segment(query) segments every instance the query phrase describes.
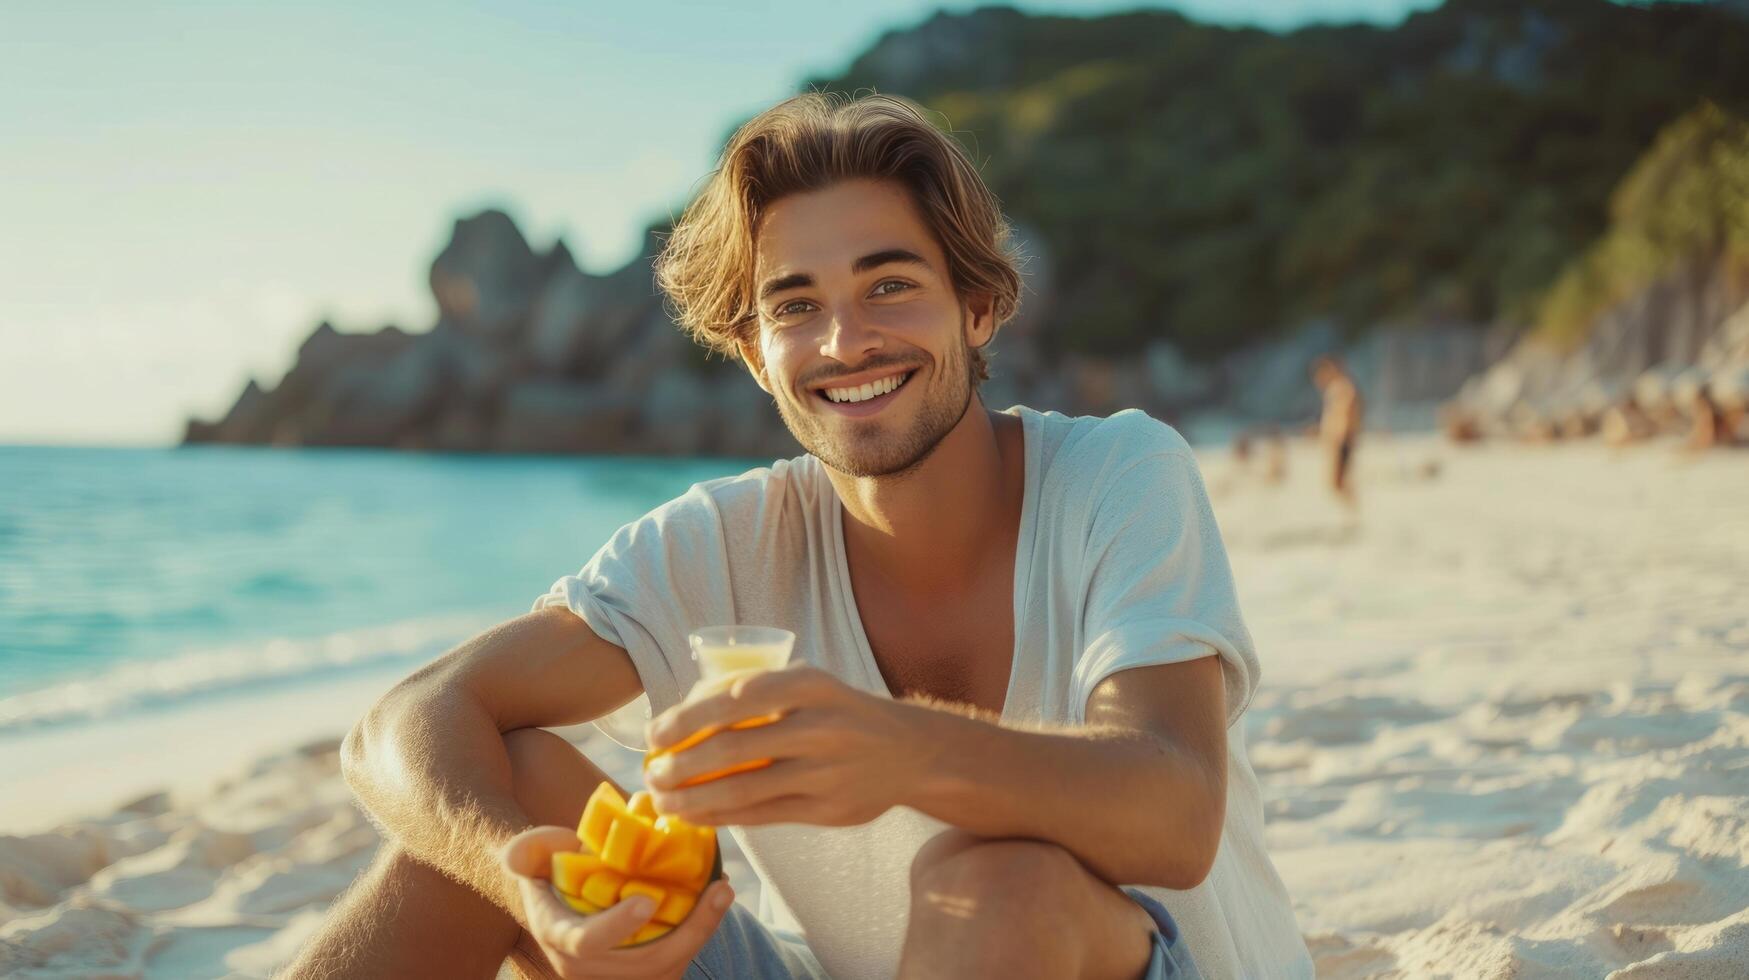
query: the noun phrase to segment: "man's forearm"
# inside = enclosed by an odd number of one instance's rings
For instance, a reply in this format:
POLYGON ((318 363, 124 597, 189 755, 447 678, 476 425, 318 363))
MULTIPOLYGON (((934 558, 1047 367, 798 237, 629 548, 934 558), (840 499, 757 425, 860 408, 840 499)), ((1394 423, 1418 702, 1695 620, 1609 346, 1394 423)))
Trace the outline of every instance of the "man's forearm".
POLYGON ((510 761, 501 733, 487 713, 462 693, 441 688, 402 687, 385 696, 347 736, 342 755, 346 779, 364 807, 382 829, 413 856, 466 883, 524 923, 519 895, 499 865, 497 852, 505 841, 533 824, 514 799, 510 761))
POLYGON ((911 702, 919 712, 917 722, 927 741, 937 748, 907 805, 979 836, 1045 839, 1065 847, 1095 874, 1112 884, 1142 884, 1190 888, 1205 877, 1218 843, 1225 801, 1214 789, 1222 782, 1189 755, 1152 736, 1117 728, 1085 728, 1048 732, 1007 729, 986 718, 936 704, 911 702))

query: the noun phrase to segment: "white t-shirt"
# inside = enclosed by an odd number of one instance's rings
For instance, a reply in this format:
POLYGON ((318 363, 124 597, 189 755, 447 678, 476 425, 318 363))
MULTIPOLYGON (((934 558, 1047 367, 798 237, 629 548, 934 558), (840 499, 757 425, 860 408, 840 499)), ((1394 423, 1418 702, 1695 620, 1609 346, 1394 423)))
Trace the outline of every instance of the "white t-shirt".
MULTIPOLYGON (((1264 849, 1262 804, 1239 719, 1258 683, 1259 662, 1241 617, 1224 549, 1192 452, 1175 430, 1136 410, 1079 419, 1017 407, 1007 411, 1023 420, 1026 482, 1014 574, 1015 647, 1003 722, 1081 724, 1087 698, 1101 680, 1121 670, 1219 655, 1225 676, 1228 731, 1228 796, 1221 844, 1210 875, 1193 889, 1145 888, 1171 912, 1203 973, 1212 977, 1312 976, 1312 967, 1287 894, 1264 849)), ((791 661, 805 661, 864 691, 890 697, 858 615, 845 556, 841 504, 820 460, 806 454, 734 477, 704 482, 618 531, 577 574, 560 580, 535 606, 566 605, 603 638, 629 651, 655 713, 677 704, 697 677, 686 634, 706 625, 742 624, 786 627, 799 637, 791 661)), ((777 931, 801 936, 832 977, 885 978, 895 975, 909 911, 909 864, 922 844, 946 825, 903 805, 864 825, 841 829, 791 824, 731 828, 762 883, 760 918, 777 931)))

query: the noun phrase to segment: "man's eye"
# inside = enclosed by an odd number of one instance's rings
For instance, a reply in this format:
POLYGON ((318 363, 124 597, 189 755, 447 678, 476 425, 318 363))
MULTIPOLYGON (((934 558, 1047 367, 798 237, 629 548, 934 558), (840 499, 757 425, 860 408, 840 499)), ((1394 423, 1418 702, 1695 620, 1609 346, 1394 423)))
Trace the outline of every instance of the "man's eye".
POLYGON ((780 317, 803 311, 807 305, 805 301, 792 301, 781 306, 775 311, 775 315, 780 317))
POLYGON ((880 295, 892 295, 898 292, 908 290, 914 288, 908 283, 897 280, 888 280, 876 285, 875 292, 880 295), (895 286, 900 289, 889 291, 885 291, 887 286, 895 286))

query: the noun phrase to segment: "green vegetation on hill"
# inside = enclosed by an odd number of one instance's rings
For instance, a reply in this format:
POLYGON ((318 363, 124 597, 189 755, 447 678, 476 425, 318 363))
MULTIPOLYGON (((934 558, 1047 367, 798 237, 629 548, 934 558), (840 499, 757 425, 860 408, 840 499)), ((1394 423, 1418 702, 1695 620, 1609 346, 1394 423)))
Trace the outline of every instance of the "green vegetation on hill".
MULTIPOLYGON (((1316 27, 1285 34, 1202 26, 1170 12, 1137 12, 1090 18, 1031 16, 1004 7, 936 17, 912 29, 887 34, 837 77, 811 80, 808 87, 848 92, 867 87, 908 96, 941 113, 972 150, 1011 216, 1040 234, 1056 268, 1050 342, 1067 349, 1116 354, 1163 336, 1194 356, 1216 356, 1314 315, 1333 315, 1351 328, 1424 318, 1530 321, 1564 269, 1605 231, 1611 191, 1664 126, 1706 100, 1740 113, 1749 97, 1749 21, 1727 10, 1700 4, 1617 5, 1599 0, 1457 0, 1391 28, 1316 27)), ((1555 310, 1587 310, 1602 288, 1587 278, 1550 302, 1555 310)))
POLYGON ((1569 265, 1543 302, 1537 324, 1537 336, 1560 346, 1571 346, 1582 340, 1596 315, 1674 272, 1686 262, 1718 260, 1749 268, 1749 123, 1709 103, 1671 124, 1619 185, 1610 200, 1610 227, 1597 243, 1569 265))

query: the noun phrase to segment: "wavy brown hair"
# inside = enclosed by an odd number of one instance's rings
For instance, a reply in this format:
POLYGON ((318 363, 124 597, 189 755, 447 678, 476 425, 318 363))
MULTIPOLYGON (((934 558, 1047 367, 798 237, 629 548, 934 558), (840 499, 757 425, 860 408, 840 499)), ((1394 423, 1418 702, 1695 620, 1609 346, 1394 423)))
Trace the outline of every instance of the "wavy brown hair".
MULTIPOLYGON (((950 279, 958 296, 987 295, 998 328, 1017 312, 1021 282, 1009 228, 997 201, 958 142, 930 122, 920 107, 900 97, 872 94, 855 97, 810 92, 787 100, 750 119, 729 139, 716 169, 673 229, 655 263, 656 281, 667 295, 674 317, 698 343, 732 358, 741 358, 740 342, 756 339, 757 311, 754 295, 754 232, 764 212, 778 199, 853 178, 890 179, 905 185, 948 261, 950 279)), ((973 380, 989 377, 984 351, 970 351, 973 380)))

